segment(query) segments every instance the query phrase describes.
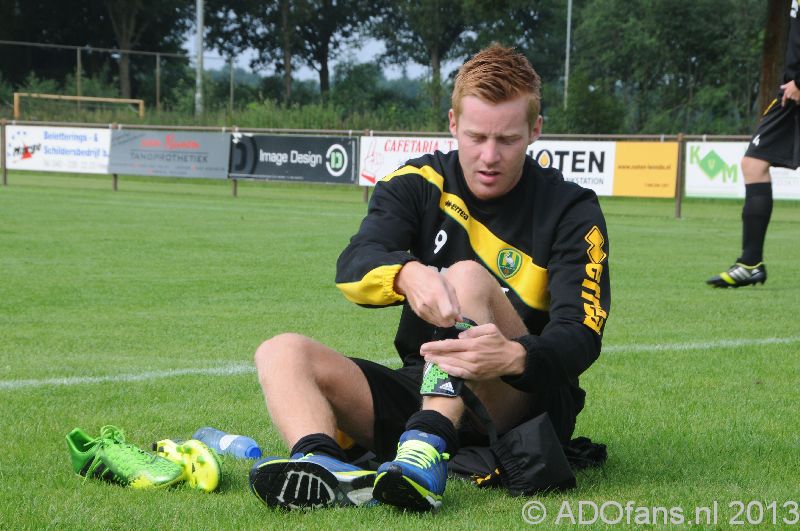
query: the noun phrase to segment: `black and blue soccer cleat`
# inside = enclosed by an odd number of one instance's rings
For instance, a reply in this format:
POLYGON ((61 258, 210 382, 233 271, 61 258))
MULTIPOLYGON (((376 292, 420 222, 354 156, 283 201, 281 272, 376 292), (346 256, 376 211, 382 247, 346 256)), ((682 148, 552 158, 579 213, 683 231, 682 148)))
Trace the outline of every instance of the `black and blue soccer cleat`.
POLYGON ((296 454, 290 458, 268 457, 257 462, 248 474, 251 491, 268 506, 288 509, 307 508, 318 508, 334 506, 361 506, 374 503, 372 493, 376 472, 365 470, 324 455, 305 454, 296 454))
POLYGON ((399 441, 397 455, 394 460, 383 464, 378 469, 373 494, 374 498, 380 502, 411 510, 419 511, 436 510, 441 506, 447 478, 447 461, 450 457, 445 451, 445 441, 440 437, 417 430, 410 430, 403 433, 399 441))

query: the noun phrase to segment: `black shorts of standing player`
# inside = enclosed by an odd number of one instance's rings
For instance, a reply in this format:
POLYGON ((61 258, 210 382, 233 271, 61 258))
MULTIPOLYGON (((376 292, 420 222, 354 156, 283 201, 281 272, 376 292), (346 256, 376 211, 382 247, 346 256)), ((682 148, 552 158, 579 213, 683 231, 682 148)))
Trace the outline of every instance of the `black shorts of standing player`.
POLYGON ((779 91, 776 99, 772 101, 765 111, 755 133, 748 146, 745 156, 767 161, 773 166, 783 167, 794 169, 800 166, 800 106, 792 100, 787 100, 785 105, 781 106, 782 91, 779 91))
MULTIPOLYGON (((351 358, 359 367, 367 379, 373 400, 374 418, 374 447, 373 452, 380 463, 393 459, 396 453, 398 440, 405 429, 406 420, 419 409, 421 404, 420 387, 422 379, 423 365, 409 366, 398 369, 392 369, 368 360, 351 358)), ((576 418, 584 404, 585 393, 581 389, 562 386, 547 389, 532 400, 529 412, 521 422, 527 421, 547 411, 562 445, 568 444, 574 431, 576 418)), ((489 440, 484 430, 472 415, 465 415, 458 430, 461 446, 489 446, 489 440)))

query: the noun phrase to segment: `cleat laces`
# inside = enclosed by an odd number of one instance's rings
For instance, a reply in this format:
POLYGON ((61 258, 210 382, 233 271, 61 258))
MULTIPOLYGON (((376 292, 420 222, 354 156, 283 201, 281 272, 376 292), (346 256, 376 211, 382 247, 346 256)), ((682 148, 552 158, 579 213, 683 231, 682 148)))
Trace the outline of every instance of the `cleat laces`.
POLYGON ((442 460, 449 460, 450 457, 448 453, 439 453, 433 446, 426 442, 418 440, 410 439, 399 446, 397 455, 395 461, 403 462, 417 467, 423 469, 427 469, 432 467, 442 460))
MULTIPOLYGON (((101 428, 99 436, 88 444, 90 448, 98 450, 101 448, 112 445, 118 445, 127 450, 126 456, 129 460, 120 464, 129 466, 133 464, 145 464, 153 462, 153 456, 145 452, 134 445, 125 442, 125 438, 123 430, 113 425, 106 425, 101 428)), ((95 451, 94 457, 84 477, 84 482, 91 477, 97 468, 103 463, 99 452, 95 451)), ((100 475, 104 478, 109 471, 104 470, 100 475)), ((115 474, 113 479, 118 481, 119 479, 115 474)))

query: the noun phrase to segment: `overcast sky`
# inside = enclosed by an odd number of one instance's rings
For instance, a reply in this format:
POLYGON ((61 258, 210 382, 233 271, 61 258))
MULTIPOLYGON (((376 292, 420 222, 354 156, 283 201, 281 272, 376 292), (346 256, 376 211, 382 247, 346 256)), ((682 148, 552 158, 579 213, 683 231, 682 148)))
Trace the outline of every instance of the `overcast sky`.
MULTIPOLYGON (((374 62, 375 57, 383 52, 385 48, 382 42, 374 39, 368 39, 356 49, 346 49, 339 55, 341 59, 352 59, 358 63, 374 62)), ((213 50, 206 49, 204 55, 204 70, 218 70, 227 66, 227 58, 223 58, 213 50)), ((421 77, 427 73, 427 68, 410 61, 406 68, 407 76, 413 79, 421 77)), ((319 80, 318 72, 305 66, 294 71, 294 78, 319 80)), ((236 62, 238 67, 250 71, 249 61, 256 55, 252 50, 239 55, 236 62)), ((184 47, 190 55, 195 56, 196 33, 191 32, 186 34, 184 47)), ((384 74, 388 80, 402 77, 402 68, 395 66, 384 67, 384 74)), ((442 74, 445 76, 458 66, 453 63, 447 63, 443 65, 442 74)), ((332 60, 329 64, 330 71, 332 79, 337 60, 332 60)), ((272 69, 259 72, 263 75, 268 75, 273 73, 272 69)))

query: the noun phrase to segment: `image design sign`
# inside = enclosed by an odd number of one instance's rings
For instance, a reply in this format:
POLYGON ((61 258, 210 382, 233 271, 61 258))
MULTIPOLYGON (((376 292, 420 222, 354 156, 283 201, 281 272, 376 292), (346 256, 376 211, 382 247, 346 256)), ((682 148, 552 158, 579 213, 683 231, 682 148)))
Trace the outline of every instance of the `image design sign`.
POLYGON ((355 138, 344 137, 256 135, 241 133, 233 133, 231 137, 230 160, 230 177, 291 181, 301 181, 335 183, 353 183, 355 178, 356 150, 355 138))

